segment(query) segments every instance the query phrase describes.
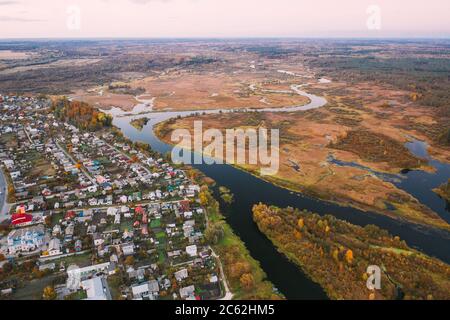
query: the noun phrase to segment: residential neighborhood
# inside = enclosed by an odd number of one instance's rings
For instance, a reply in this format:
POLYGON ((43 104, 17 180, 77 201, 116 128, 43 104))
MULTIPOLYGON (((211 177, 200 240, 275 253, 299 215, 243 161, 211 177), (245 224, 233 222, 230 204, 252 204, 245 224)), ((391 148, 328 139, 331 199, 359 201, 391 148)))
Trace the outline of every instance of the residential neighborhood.
POLYGON ((55 116, 47 99, 21 96, 3 96, 0 105, 0 161, 7 185, 7 213, 1 217, 2 225, 0 236, 0 268, 11 270, 11 275, 0 279, 1 298, 18 294, 30 298, 40 295, 50 295, 56 299, 77 299, 100 300, 123 299, 136 300, 181 299, 185 300, 218 299, 226 295, 218 259, 206 241, 204 235, 207 223, 204 210, 199 201, 200 186, 188 178, 184 170, 175 167, 162 156, 151 151, 148 147, 132 144, 112 131, 103 130, 98 132, 83 131, 71 124, 60 121, 55 116))

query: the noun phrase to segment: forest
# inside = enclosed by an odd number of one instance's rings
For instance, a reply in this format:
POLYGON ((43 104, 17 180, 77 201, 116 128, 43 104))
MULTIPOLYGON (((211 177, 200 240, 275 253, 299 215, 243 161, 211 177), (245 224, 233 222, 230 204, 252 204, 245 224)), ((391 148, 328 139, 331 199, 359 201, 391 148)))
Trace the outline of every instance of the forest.
POLYGON ((314 281, 321 285, 331 299, 367 299, 371 300, 398 299, 414 299, 425 300, 450 298, 450 266, 434 258, 429 257, 411 248, 397 236, 392 236, 386 231, 372 225, 362 227, 354 225, 329 215, 323 217, 313 213, 291 208, 282 209, 261 204, 253 207, 253 217, 259 228, 274 244, 279 250, 302 269, 314 281), (368 275, 367 268, 373 265, 380 266, 381 272, 381 290, 370 290, 367 286, 368 275))
POLYGON ((99 111, 95 108, 86 103, 77 101, 70 101, 66 98, 61 98, 53 102, 52 109, 55 117, 62 121, 69 123, 81 129, 85 130, 94 131, 99 130, 105 127, 112 127, 112 118, 111 116, 99 111))

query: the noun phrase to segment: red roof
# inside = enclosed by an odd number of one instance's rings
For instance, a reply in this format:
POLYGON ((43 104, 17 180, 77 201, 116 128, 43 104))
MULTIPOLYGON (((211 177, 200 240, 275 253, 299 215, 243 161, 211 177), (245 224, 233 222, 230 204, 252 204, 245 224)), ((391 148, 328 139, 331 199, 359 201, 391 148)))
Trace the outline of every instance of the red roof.
POLYGON ((138 214, 143 214, 145 212, 143 208, 140 206, 139 206, 135 208, 135 213, 138 214))
POLYGON ((68 220, 75 218, 78 215, 73 211, 68 211, 65 216, 65 219, 68 220))
POLYGON ((14 225, 18 225, 31 222, 33 220, 33 216, 28 214, 13 214, 11 218, 11 223, 14 225))

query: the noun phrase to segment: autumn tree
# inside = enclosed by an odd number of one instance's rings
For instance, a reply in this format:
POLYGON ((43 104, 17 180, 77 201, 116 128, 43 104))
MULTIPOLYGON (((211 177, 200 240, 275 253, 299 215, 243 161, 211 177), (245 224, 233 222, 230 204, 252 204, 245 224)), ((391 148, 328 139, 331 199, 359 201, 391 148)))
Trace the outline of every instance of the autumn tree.
POLYGON ((218 244, 223 238, 224 236, 224 230, 222 226, 222 225, 215 223, 217 224, 213 224, 209 225, 205 232, 205 238, 208 243, 214 245, 218 244))
POLYGON ((254 279, 251 273, 244 273, 240 278, 240 283, 242 287, 246 290, 249 290, 253 288, 254 286, 254 279))
POLYGON ((52 286, 48 286, 44 288, 42 297, 43 297, 44 300, 55 300, 57 296, 55 289, 52 286))
POLYGON ((354 257, 353 256, 353 251, 349 249, 346 251, 345 258, 348 264, 352 264, 353 262, 354 257))
POLYGON ((132 256, 128 256, 125 260, 125 264, 130 266, 133 265, 134 265, 135 261, 134 257, 132 256))

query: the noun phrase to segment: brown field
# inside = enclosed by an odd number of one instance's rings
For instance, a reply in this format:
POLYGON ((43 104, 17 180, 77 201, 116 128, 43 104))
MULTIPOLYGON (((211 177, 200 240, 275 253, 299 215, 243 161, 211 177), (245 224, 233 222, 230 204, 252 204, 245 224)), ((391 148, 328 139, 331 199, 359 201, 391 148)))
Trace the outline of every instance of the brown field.
POLYGON ((75 67, 85 66, 97 63, 102 59, 63 59, 50 63, 33 65, 21 66, 10 68, 0 71, 0 75, 8 75, 35 70, 45 69, 52 68, 75 67))
MULTIPOLYGON (((146 98, 155 97, 154 110, 190 110, 227 109, 281 107, 307 104, 309 100, 305 97, 298 95, 290 89, 290 84, 299 84, 301 81, 285 82, 276 86, 285 92, 268 92, 263 90, 275 90, 265 84, 269 75, 265 73, 242 73, 238 74, 216 73, 195 74, 182 72, 177 72, 154 77, 150 77, 140 80, 136 80, 129 83, 132 89, 144 89, 146 98), (249 88, 253 83, 255 90, 249 88)), ((113 105, 129 112, 136 103, 134 96, 115 94, 104 88, 104 95, 95 94, 79 91, 72 97, 106 108, 113 105)), ((274 73, 274 77, 279 76, 274 73)))
POLYGON ((0 60, 15 60, 26 59, 32 56, 33 54, 34 53, 28 52, 20 52, 9 50, 0 50, 0 60))
MULTIPOLYGON (((409 135, 428 141, 431 145, 430 151, 439 158, 449 158, 450 150, 436 147, 431 139, 415 129, 411 124, 416 122, 433 124, 435 118, 433 114, 419 106, 411 107, 407 99, 407 93, 386 88, 363 86, 349 90, 343 83, 332 83, 328 89, 336 95, 328 96, 329 104, 324 108, 301 113, 257 113, 206 115, 181 119, 160 125, 157 130, 164 140, 170 143, 170 132, 177 127, 192 130, 194 120, 203 120, 203 128, 244 128, 261 126, 280 129, 280 170, 276 175, 263 178, 276 184, 293 190, 305 192, 315 196, 368 210, 372 210, 398 218, 407 219, 417 223, 428 224, 448 229, 450 226, 436 214, 421 204, 409 194, 361 169, 348 167, 340 167, 327 162, 328 155, 332 154, 342 161, 355 162, 380 172, 397 173, 405 167, 421 167, 428 170, 419 159, 411 155, 403 145, 409 135), (381 93, 390 100, 397 100, 387 107, 383 99, 371 102, 371 97, 376 97, 381 93), (368 100, 358 102, 358 96, 354 93, 363 89, 368 100), (396 210, 388 210, 387 204, 394 205, 396 210), (347 90, 345 96, 335 94, 347 90)), ((258 174, 257 166, 244 166, 246 170, 258 174)), ((312 91, 321 91, 324 85, 315 85, 312 91)))
POLYGON ((129 111, 133 109, 133 108, 138 102, 133 96, 125 94, 117 94, 111 93, 105 90, 101 96, 99 89, 95 91, 91 91, 87 92, 82 90, 78 90, 73 94, 71 96, 73 99, 85 102, 98 107, 101 109, 107 109, 113 106, 120 108, 124 110, 129 111))

